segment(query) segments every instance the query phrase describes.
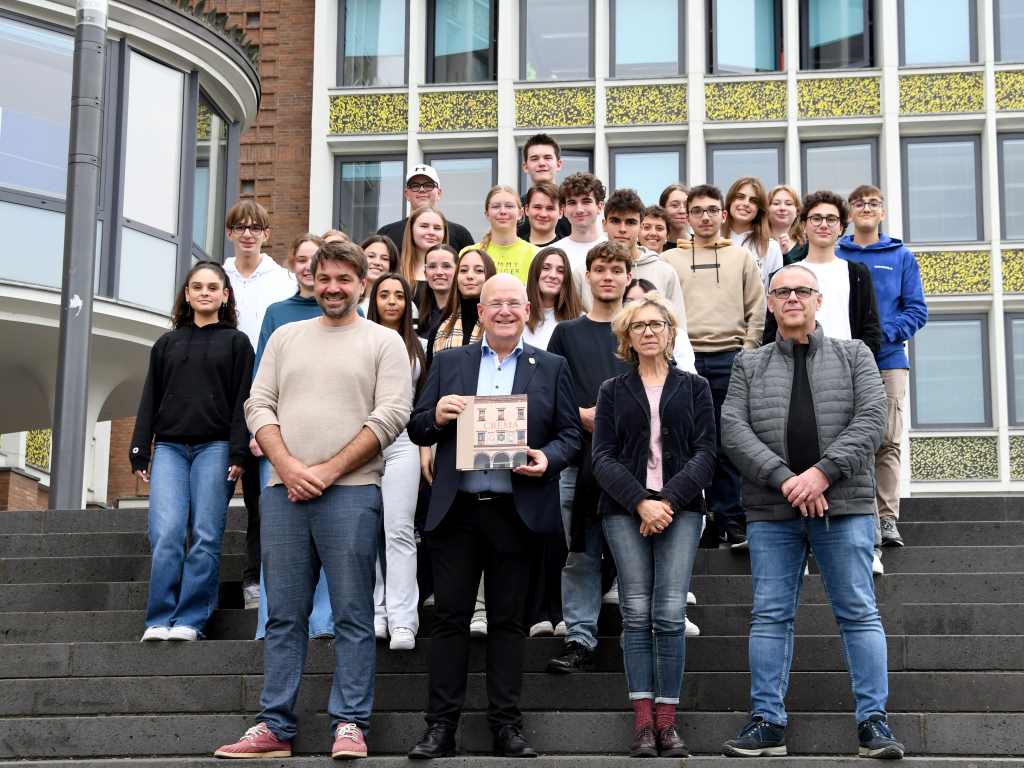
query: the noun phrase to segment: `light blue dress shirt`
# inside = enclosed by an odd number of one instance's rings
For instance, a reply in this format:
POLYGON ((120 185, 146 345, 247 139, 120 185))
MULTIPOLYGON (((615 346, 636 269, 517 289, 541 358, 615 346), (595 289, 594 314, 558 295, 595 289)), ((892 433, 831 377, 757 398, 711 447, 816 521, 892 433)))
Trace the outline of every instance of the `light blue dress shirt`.
MULTIPOLYGON (((519 357, 523 351, 523 343, 520 337, 515 349, 500 362, 497 354, 489 347, 485 334, 481 342, 481 356, 476 396, 511 396, 519 357)), ((471 493, 489 492, 507 494, 512 494, 511 471, 507 470, 479 470, 462 472, 459 487, 460 491, 471 493)))

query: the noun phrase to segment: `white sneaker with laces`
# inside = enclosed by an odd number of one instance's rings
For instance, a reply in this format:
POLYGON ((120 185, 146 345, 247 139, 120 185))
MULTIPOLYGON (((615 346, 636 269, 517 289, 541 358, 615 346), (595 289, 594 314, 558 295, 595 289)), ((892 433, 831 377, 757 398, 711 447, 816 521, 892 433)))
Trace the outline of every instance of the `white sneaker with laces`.
POLYGON ((167 635, 167 639, 173 641, 194 641, 198 640, 198 631, 192 627, 186 626, 176 626, 169 629, 167 635))
POLYGON ((529 630, 529 637, 548 636, 552 636, 554 632, 554 627, 550 621, 541 621, 531 626, 529 630))
POLYGON ((260 590, 258 584, 250 584, 243 587, 243 592, 244 610, 253 610, 258 609, 259 605, 260 590))
POLYGON ((141 639, 141 642, 160 641, 164 641, 168 639, 169 628, 161 626, 153 626, 151 627, 147 627, 141 639))
POLYGON ((391 638, 389 646, 389 650, 411 650, 415 649, 416 643, 415 635, 410 629, 403 627, 395 627, 391 632, 391 638))
POLYGON ((470 623, 470 633, 471 637, 487 637, 487 619, 485 614, 474 614, 470 623))
POLYGON ((696 605, 697 603, 696 597, 692 591, 688 591, 687 594, 686 605, 696 605))
POLYGON ((684 633, 685 637, 696 637, 700 635, 700 627, 691 621, 688 617, 684 617, 685 627, 684 633))
POLYGON ((608 591, 602 596, 602 604, 619 605, 619 596, 617 578, 612 584, 608 591))
POLYGON ((565 637, 567 634, 567 624, 563 621, 559 621, 555 626, 553 631, 553 635, 557 637, 565 637))

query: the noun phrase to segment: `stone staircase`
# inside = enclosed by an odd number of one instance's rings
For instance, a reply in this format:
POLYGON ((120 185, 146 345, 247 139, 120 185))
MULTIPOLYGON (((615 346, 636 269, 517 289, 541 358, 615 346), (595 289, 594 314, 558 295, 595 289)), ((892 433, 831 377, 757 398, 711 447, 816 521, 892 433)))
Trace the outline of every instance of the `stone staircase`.
MULTIPOLYGON (((0 765, 193 768, 224 764, 209 757, 215 746, 235 739, 253 720, 261 687, 262 647, 252 637, 256 613, 239 609, 244 512, 231 511, 222 566, 222 600, 204 642, 140 644, 149 565, 145 509, 0 513, 0 765)), ((886 575, 876 582, 889 644, 891 725, 909 750, 911 764, 940 768, 1024 767, 1024 500, 1005 498, 905 499, 900 527, 908 547, 885 552, 886 575)), ((689 640, 681 720, 684 738, 697 756, 684 762, 697 768, 736 764, 717 755, 721 744, 745 722, 749 690, 746 655, 750 597, 747 556, 704 549, 698 554, 692 588, 700 603, 689 612, 703 636, 689 640)), ((604 608, 597 671, 565 677, 546 675, 543 665, 562 645, 556 638, 528 640, 522 703, 530 742, 545 755, 534 766, 625 766, 631 721, 617 640, 619 625, 615 608, 604 608)), ((838 634, 812 562, 797 623, 796 656, 787 703, 792 724, 786 739, 793 757, 746 761, 744 765, 848 768, 858 765, 851 695, 838 634)), ((375 713, 370 734, 371 766, 409 765, 404 756, 423 728, 432 613, 424 608, 421 636, 414 652, 379 650, 375 713)), ((324 711, 334 657, 326 641, 312 641, 299 707, 302 712, 296 759, 257 762, 257 765, 328 766, 329 724, 324 711)), ((460 732, 462 757, 444 761, 444 766, 505 766, 514 762, 487 757, 491 742, 485 720, 484 643, 474 643, 467 709, 460 732)))

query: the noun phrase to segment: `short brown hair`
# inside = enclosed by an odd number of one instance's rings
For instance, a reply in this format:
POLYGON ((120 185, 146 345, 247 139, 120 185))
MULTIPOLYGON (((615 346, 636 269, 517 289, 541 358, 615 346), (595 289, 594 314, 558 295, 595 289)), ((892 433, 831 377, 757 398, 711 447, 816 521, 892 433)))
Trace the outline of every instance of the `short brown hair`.
POLYGON ((669 198, 673 192, 678 191, 689 197, 690 191, 686 185, 681 183, 671 183, 661 193, 659 197, 659 204, 662 208, 666 206, 669 198))
POLYGON ((229 229, 235 226, 243 225, 247 223, 266 229, 270 228, 270 216, 267 210, 260 204, 252 200, 241 200, 230 208, 226 215, 225 226, 229 229))
POLYGON ((630 213, 635 213, 639 216, 642 216, 644 209, 644 204, 640 197, 634 189, 628 188, 623 188, 613 191, 605 205, 605 217, 612 213, 617 213, 621 214, 630 213))
POLYGON ((848 196, 847 202, 851 204, 859 199, 871 196, 876 196, 884 202, 884 197, 881 190, 876 186, 868 184, 864 184, 856 187, 848 196))
POLYGON ((543 194, 548 197, 554 202, 556 206, 560 204, 561 199, 558 187, 550 181, 542 181, 533 184, 527 192, 525 198, 525 204, 529 205, 533 196, 538 193, 543 194))
POLYGON ((579 197, 587 195, 593 196, 596 202, 603 203, 606 196, 606 189, 600 179, 588 172, 577 172, 564 179, 559 188, 559 196, 563 202, 572 197, 579 197))
POLYGON ((351 242, 329 242, 322 245, 314 255, 311 264, 311 272, 315 277, 323 263, 328 261, 348 264, 353 267, 360 279, 365 279, 368 271, 367 259, 361 247, 351 242))
POLYGON ((641 221, 646 218, 657 218, 664 222, 667 228, 671 231, 671 225, 667 211, 661 205, 652 205, 645 208, 642 215, 641 221))
POLYGON ((805 197, 800 210, 799 219, 801 222, 805 223, 811 209, 822 204, 826 204, 834 206, 837 210, 838 215, 840 219, 840 233, 845 230, 848 223, 848 208, 846 203, 839 194, 828 190, 822 190, 809 194, 805 197))
POLYGON ((703 184, 691 188, 688 195, 688 202, 701 197, 713 199, 718 201, 720 205, 724 205, 724 198, 721 191, 718 187, 708 184, 703 184))
POLYGON ((622 243, 615 241, 603 241, 592 247, 588 252, 586 258, 586 270, 590 271, 593 261, 600 260, 611 262, 621 262, 625 264, 627 272, 632 272, 632 260, 630 250, 622 243))
POLYGON ((534 146, 542 145, 543 146, 552 146, 556 159, 561 159, 560 146, 555 138, 545 133, 539 133, 530 137, 525 144, 522 153, 524 164, 528 159, 529 150, 534 146))

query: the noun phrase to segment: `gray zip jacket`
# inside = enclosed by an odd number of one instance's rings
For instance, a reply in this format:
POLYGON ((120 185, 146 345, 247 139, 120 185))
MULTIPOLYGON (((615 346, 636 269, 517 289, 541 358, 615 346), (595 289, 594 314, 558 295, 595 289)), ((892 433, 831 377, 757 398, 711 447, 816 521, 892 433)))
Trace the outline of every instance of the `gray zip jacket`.
MULTIPOLYGON (((827 490, 828 515, 873 514, 875 499, 874 457, 883 437, 887 416, 885 392, 874 357, 864 342, 825 337, 819 323, 810 337, 806 371, 813 396, 821 458, 815 466, 825 474, 831 484, 827 490)), ((748 521, 780 521, 800 516, 781 493, 780 485, 795 474, 787 465, 786 436, 794 369, 793 342, 779 339, 773 344, 737 354, 721 416, 721 446, 744 477, 743 499, 748 521)))

